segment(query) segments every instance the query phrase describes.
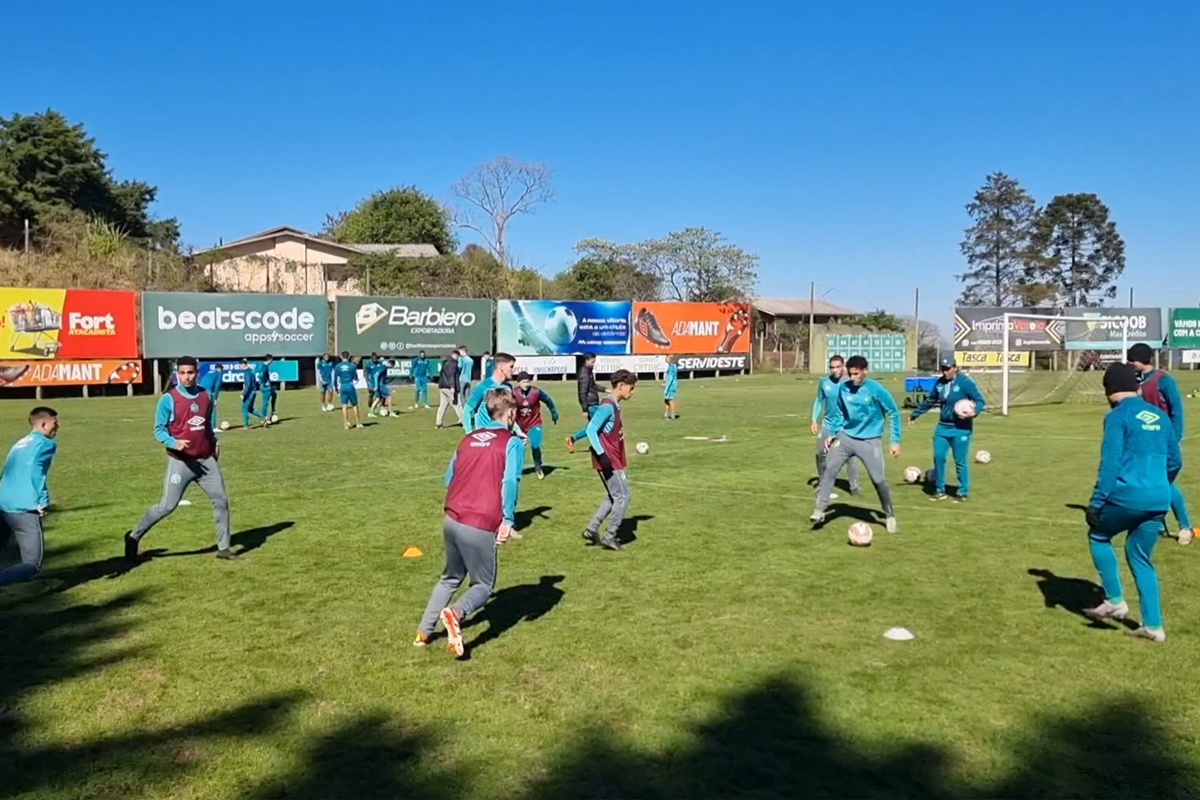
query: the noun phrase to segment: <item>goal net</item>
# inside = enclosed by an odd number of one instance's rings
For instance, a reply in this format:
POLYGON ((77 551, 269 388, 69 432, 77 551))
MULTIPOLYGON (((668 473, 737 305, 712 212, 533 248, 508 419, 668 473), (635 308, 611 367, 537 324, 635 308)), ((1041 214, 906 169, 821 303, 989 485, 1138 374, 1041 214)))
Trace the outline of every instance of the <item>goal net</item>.
POLYGON ((974 368, 964 365, 992 405, 1007 415, 1011 408, 1060 403, 1099 403, 1105 400, 1102 384, 1103 371, 1112 361, 1124 360, 1129 344, 1129 332, 1132 321, 1128 315, 1113 315, 1112 310, 1098 309, 1095 314, 1065 316, 1022 313, 1004 313, 1002 350, 994 367, 974 368))

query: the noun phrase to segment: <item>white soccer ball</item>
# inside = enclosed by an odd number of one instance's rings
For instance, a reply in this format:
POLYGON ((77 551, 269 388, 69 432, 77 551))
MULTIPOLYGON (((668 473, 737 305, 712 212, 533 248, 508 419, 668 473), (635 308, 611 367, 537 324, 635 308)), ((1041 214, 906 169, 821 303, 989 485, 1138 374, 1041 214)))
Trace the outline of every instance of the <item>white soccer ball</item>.
POLYGON ((220 429, 223 430, 228 430, 230 427, 230 423, 227 421, 222 421, 220 424, 220 429))
POLYGON ((649 453, 650 447, 648 443, 643 441, 644 442, 639 442, 636 446, 636 451, 640 454, 644 455, 649 453))
POLYGON ((278 415, 273 414, 270 419, 271 424, 272 423, 278 423, 279 419, 278 415))
POLYGON ((992 457, 990 452, 985 450, 981 450, 976 452, 975 458, 976 462, 983 464, 991 463, 992 457))
POLYGON ((903 474, 905 482, 911 484, 915 484, 920 483, 923 479, 924 474, 920 467, 910 466, 905 469, 903 474))
POLYGON ((390 413, 389 409, 385 408, 381 408, 380 411, 380 416, 383 417, 388 417, 390 413))
POLYGON ((954 412, 956 416, 963 419, 967 419, 975 417, 977 412, 975 401, 965 398, 956 402, 954 406, 954 412))
POLYGON ((551 343, 560 347, 568 345, 574 340, 578 326, 577 318, 571 309, 562 305, 553 308, 547 316, 543 324, 545 334, 551 343))
POLYGON ((859 547, 866 547, 871 545, 873 537, 873 529, 868 523, 861 521, 852 524, 848 530, 848 538, 849 544, 859 547))

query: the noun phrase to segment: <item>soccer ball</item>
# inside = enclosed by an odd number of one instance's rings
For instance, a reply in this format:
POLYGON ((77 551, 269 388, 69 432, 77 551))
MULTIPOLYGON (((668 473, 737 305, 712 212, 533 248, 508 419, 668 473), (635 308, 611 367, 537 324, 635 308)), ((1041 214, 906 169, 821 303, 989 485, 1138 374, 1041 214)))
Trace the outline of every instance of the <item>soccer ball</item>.
POLYGON ((220 424, 220 429, 223 430, 228 430, 230 427, 230 423, 227 421, 222 421, 220 424))
POLYGON ((639 442, 636 446, 636 451, 640 454, 644 455, 649 453, 650 447, 647 442, 639 442))
POLYGON ((974 401, 969 399, 962 399, 955 403, 954 408, 954 412, 957 417, 964 419, 968 419, 976 416, 976 405, 974 401))
POLYGON ((861 547, 866 547, 871 545, 873 537, 873 529, 868 523, 860 521, 851 525, 848 530, 848 541, 852 546, 861 547))
POLYGON ((390 413, 389 409, 385 408, 381 408, 380 411, 380 416, 383 417, 388 417, 390 413))
POLYGON ((992 459, 990 452, 985 450, 981 450, 976 452, 975 459, 977 463, 984 464, 990 463, 992 459))
POLYGON ((553 308, 547 316, 543 324, 545 334, 551 343, 560 347, 567 346, 574 340, 578 326, 577 318, 571 309, 562 304, 553 308))
POLYGON ((278 423, 279 419, 278 415, 273 414, 270 419, 270 422, 274 424, 274 423, 278 423))
POLYGON ((905 469, 903 474, 905 482, 912 484, 916 484, 921 482, 924 476, 923 472, 920 467, 910 466, 905 469))

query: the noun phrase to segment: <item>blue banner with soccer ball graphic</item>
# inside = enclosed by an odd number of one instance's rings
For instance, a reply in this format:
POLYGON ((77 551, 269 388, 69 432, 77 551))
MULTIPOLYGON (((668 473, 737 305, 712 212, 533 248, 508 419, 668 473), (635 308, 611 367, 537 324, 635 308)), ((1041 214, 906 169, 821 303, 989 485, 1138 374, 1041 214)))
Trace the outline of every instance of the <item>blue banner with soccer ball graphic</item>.
POLYGON ((604 355, 622 355, 630 353, 630 317, 633 303, 626 301, 604 301, 502 300, 498 302, 497 350, 515 355, 563 355, 589 352, 604 355))

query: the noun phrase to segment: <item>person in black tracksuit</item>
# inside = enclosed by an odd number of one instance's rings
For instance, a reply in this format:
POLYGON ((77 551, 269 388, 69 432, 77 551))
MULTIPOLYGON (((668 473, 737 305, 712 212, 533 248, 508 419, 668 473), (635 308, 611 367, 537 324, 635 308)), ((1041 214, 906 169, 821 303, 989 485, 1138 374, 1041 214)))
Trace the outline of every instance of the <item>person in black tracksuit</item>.
POLYGON ((577 378, 579 404, 586 418, 590 420, 592 414, 598 406, 600 401, 598 387, 594 376, 595 354, 588 353, 583 355, 581 364, 578 371, 577 378))
POLYGON ((455 349, 442 361, 438 378, 439 396, 439 405, 436 415, 436 428, 442 428, 447 407, 453 409, 461 425, 462 419, 460 388, 460 371, 458 361, 459 353, 455 349))

